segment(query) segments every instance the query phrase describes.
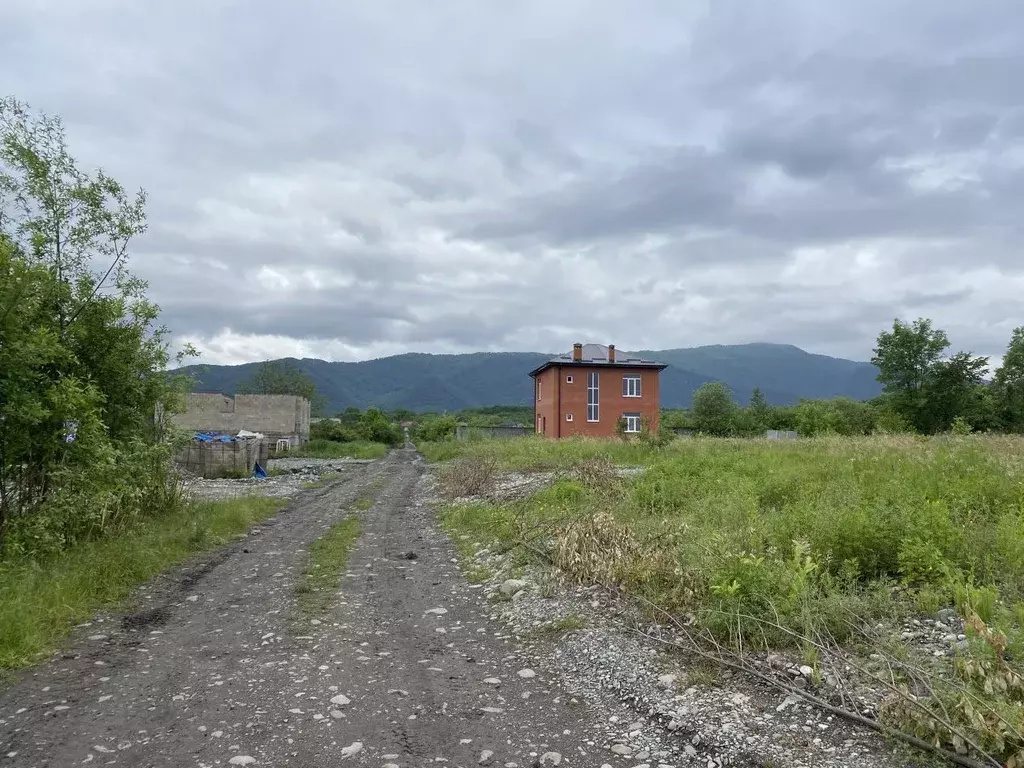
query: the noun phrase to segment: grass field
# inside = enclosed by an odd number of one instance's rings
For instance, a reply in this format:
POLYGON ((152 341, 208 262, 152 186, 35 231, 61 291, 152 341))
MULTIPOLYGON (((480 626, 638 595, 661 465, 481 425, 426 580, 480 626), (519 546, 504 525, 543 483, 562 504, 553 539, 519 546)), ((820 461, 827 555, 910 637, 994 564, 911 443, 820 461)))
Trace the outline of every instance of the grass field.
POLYGON ((287 452, 283 457, 292 458, 310 458, 333 459, 343 458, 366 459, 375 459, 384 457, 388 451, 388 447, 382 443, 369 442, 365 441, 339 442, 322 439, 309 441, 305 446, 287 452))
POLYGON ((446 524, 480 542, 498 541, 545 553, 565 573, 581 581, 618 585, 645 604, 675 615, 688 615, 708 634, 734 647, 795 648, 814 660, 812 637, 848 644, 865 643, 864 628, 928 615, 951 606, 974 627, 964 658, 980 661, 980 674, 971 666, 960 670, 968 686, 976 683, 1000 713, 990 730, 981 729, 996 753, 1024 748, 1022 735, 1024 628, 1024 438, 976 436, 923 438, 881 436, 866 438, 825 438, 793 441, 681 439, 662 449, 614 441, 532 439, 439 444, 420 447, 431 461, 453 461, 438 470, 442 488, 461 497, 460 485, 500 471, 556 471, 555 481, 528 499, 504 504, 482 502, 449 506, 444 512, 446 524), (642 467, 640 472, 624 475, 615 466, 642 467))
POLYGON ((96 610, 116 604, 129 596, 133 588, 170 566, 182 561, 192 554, 218 546, 279 510, 286 500, 254 497, 244 497, 223 501, 186 504, 179 511, 163 517, 148 519, 131 529, 115 536, 78 545, 58 556, 42 562, 0 562, 0 669, 10 669, 30 664, 59 643, 74 624, 88 619, 96 610))

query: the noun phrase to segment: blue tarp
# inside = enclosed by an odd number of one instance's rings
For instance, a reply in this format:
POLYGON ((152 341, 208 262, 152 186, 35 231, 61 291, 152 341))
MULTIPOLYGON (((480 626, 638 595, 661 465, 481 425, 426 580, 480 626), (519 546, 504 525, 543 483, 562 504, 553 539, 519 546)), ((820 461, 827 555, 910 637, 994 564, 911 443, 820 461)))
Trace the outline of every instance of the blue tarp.
POLYGON ((257 478, 267 478, 267 473, 257 461, 254 468, 253 476, 257 478))
POLYGON ((235 436, 211 433, 198 432, 194 434, 194 439, 201 442, 219 442, 226 443, 235 442, 235 436))

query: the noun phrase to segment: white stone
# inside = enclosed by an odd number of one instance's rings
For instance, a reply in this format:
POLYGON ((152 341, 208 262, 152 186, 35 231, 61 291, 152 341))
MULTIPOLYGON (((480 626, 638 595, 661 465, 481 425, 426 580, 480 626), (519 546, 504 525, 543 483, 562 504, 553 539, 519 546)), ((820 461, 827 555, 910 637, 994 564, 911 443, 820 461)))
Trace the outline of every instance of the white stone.
POLYGON ((425 611, 426 614, 443 615, 447 613, 447 609, 440 607, 429 609, 425 611))
POLYGON ((545 752, 540 759, 540 764, 543 765, 550 764, 554 766, 560 765, 562 758, 561 754, 556 752, 545 752))
POLYGON ((497 686, 501 684, 500 679, 492 677, 490 677, 483 680, 485 684, 497 686))
POLYGON ((533 678, 537 675, 533 670, 528 668, 525 668, 518 671, 517 675, 523 679, 529 679, 533 678))
POLYGON ((229 759, 229 765, 244 766, 255 764, 256 760, 252 756, 246 755, 238 755, 229 759))
POLYGON ((480 754, 478 761, 479 764, 484 764, 488 762, 493 755, 493 751, 489 750, 483 750, 480 754))
POLYGON ((508 579, 500 586, 499 590, 503 595, 510 596, 524 589, 528 585, 525 581, 518 579, 508 579))
POLYGON ((354 756, 363 751, 363 742, 356 741, 341 750, 341 759, 346 759, 354 756))
POLYGON ((350 704, 351 700, 346 696, 342 694, 338 694, 330 699, 331 703, 338 706, 344 706, 350 704))

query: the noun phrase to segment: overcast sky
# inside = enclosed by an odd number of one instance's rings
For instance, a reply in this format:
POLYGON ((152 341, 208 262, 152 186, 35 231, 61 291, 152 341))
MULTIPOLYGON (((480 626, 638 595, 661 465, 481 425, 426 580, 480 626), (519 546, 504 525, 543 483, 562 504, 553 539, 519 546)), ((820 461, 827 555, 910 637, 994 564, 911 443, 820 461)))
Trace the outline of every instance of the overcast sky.
POLYGON ((149 192, 149 232, 133 247, 133 269, 147 280, 176 338, 194 341, 208 363, 231 363, 288 355, 353 360, 409 351, 567 350, 576 339, 633 349, 772 340, 854 359, 869 359, 875 336, 895 318, 932 317, 958 347, 998 357, 1024 314, 1024 6, 1014 0, 959 2, 872 0, 627 1, 357 0, 24 0, 0 3, 0 91, 64 119, 75 156, 149 192))

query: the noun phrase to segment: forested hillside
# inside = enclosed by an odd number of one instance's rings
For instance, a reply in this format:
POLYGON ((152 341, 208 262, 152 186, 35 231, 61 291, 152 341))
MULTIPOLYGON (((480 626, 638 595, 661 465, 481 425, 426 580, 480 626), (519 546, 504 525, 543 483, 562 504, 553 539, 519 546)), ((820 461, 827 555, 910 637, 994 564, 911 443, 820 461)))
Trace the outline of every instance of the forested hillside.
MULTIPOLYGON (((337 412, 347 407, 447 411, 497 404, 524 405, 533 402, 529 371, 553 355, 545 353, 476 353, 457 355, 407 354, 355 363, 303 359, 290 361, 313 381, 329 412, 337 412)), ((759 386, 769 403, 780 405, 796 403, 802 398, 827 398, 841 396, 864 400, 880 394, 876 368, 871 364, 811 354, 791 345, 755 344, 641 351, 641 355, 669 364, 662 376, 662 406, 669 408, 689 407, 694 390, 711 380, 727 383, 737 400, 745 403, 759 386)), ((260 362, 234 366, 192 366, 186 370, 196 378, 195 389, 232 393, 255 373, 260 362)))

